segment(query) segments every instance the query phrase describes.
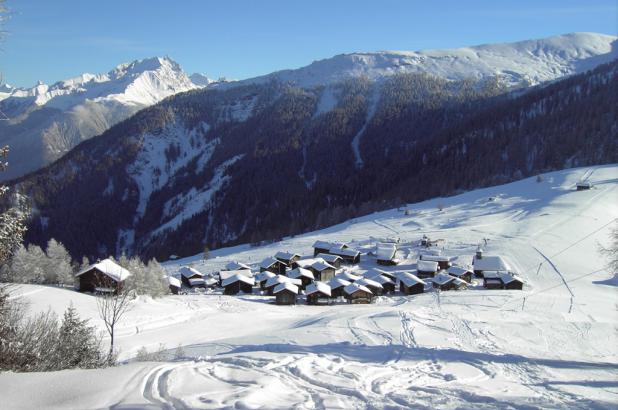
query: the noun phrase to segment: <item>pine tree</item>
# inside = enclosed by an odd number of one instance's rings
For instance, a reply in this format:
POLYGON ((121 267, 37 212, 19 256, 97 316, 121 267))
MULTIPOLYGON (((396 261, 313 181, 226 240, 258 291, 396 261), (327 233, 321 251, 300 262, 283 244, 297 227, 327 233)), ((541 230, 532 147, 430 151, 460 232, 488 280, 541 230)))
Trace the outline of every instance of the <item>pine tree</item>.
MULTIPOLYGON (((26 218, 26 213, 17 207, 13 207, 0 214, 0 265, 9 260, 16 248, 22 243, 26 228, 24 222, 26 218)), ((4 171, 9 164, 3 160, 8 154, 8 145, 0 149, 0 171, 4 171)), ((0 197, 4 196, 8 190, 7 186, 0 185, 0 197)), ((0 12, 2 11, 0 5, 0 12)))
POLYGON ((59 332, 56 354, 58 365, 58 369, 79 368, 93 368, 101 366, 103 359, 100 348, 100 341, 96 334, 95 328, 88 325, 88 320, 81 320, 72 303, 65 312, 59 332))

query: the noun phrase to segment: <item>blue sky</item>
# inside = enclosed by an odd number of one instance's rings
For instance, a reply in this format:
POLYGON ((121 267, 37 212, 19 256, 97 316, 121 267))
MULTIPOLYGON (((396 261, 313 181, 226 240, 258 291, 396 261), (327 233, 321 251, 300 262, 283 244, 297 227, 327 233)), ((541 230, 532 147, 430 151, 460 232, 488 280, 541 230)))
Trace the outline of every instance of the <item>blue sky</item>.
POLYGON ((187 73, 202 72, 216 79, 221 76, 240 79, 268 73, 280 69, 304 66, 316 60, 347 52, 385 50, 415 50, 514 41, 579 31, 618 35, 618 0, 499 1, 442 1, 436 0, 312 1, 238 0, 214 1, 107 0, 94 2, 89 0, 6 0, 13 15, 5 27, 9 34, 0 46, 0 69, 7 83, 19 86, 32 86, 38 79, 49 83, 87 72, 105 72, 122 62, 158 55, 168 55, 181 64, 187 73))

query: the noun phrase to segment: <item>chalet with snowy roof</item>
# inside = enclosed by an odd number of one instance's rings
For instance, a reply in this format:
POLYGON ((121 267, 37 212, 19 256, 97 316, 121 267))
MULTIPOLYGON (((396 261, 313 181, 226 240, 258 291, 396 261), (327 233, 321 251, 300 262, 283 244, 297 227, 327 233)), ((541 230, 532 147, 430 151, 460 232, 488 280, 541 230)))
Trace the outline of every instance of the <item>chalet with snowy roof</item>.
POLYGON ((446 272, 450 275, 458 278, 463 280, 467 282, 471 282, 473 273, 472 270, 464 268, 465 267, 456 266, 452 266, 448 268, 446 272))
POLYGON ((393 243, 380 243, 376 245, 377 263, 381 265, 396 265, 400 262, 396 258, 397 246, 393 243))
POLYGON ((336 278, 331 279, 328 283, 331 289, 331 297, 334 298, 340 297, 345 295, 344 294, 343 289, 347 286, 351 284, 351 282, 344 279, 335 277, 336 278))
POLYGON ((269 278, 266 282, 264 286, 264 291, 265 289, 267 295, 273 295, 274 290, 276 286, 282 283, 288 282, 298 287, 301 286, 302 282, 300 279, 295 279, 282 275, 276 275, 276 276, 269 278))
POLYGON ((523 279, 516 275, 509 273, 500 273, 500 277, 502 281, 504 289, 517 290, 522 290, 524 283, 523 279))
POLYGON ((379 283, 382 287, 383 291, 383 293, 391 293, 395 292, 396 288, 395 282, 390 278, 388 276, 384 276, 379 274, 372 276, 364 276, 374 281, 379 283))
POLYGON ((373 298, 373 294, 369 288, 365 286, 353 283, 343 288, 344 295, 350 304, 368 304, 372 302, 373 298))
POLYGON ((181 276, 182 283, 191 288, 196 287, 205 287, 204 274, 197 270, 191 267, 184 266, 179 269, 181 276))
POLYGON ((252 272, 249 270, 244 269, 240 269, 238 270, 223 270, 219 272, 219 285, 222 286, 224 280, 238 274, 243 275, 249 277, 253 277, 252 272))
POLYGON ((592 184, 590 182, 586 181, 579 181, 578 183, 577 181, 576 187, 577 191, 589 190, 592 188, 592 184))
POLYGON ((425 288, 426 283, 416 275, 408 272, 403 272, 399 275, 400 289, 401 292, 407 295, 418 294, 423 293, 425 288))
POLYGON ((483 251, 480 247, 476 252, 473 258, 472 264, 475 277, 483 277, 485 271, 502 271, 506 272, 511 270, 509 265, 502 257, 498 256, 494 256, 484 255, 483 251))
POLYGON ((377 275, 384 276, 390 279, 394 282, 396 281, 397 277, 395 273, 387 271, 382 269, 376 268, 370 268, 369 270, 365 272, 364 276, 370 278, 377 275))
POLYGON ((311 305, 326 304, 330 303, 332 295, 331 287, 326 283, 319 281, 317 281, 307 286, 305 291, 307 304, 311 305))
POLYGON ((341 267, 343 260, 340 256, 336 255, 333 255, 325 253, 319 253, 316 257, 322 259, 329 264, 333 266, 337 269, 341 267))
POLYGON ((343 271, 339 273, 334 277, 341 279, 351 282, 357 281, 357 280, 361 279, 361 276, 359 276, 348 271, 343 271))
POLYGON ((424 253, 420 255, 420 260, 427 261, 437 262, 438 264, 439 269, 443 269, 441 270, 447 269, 451 266, 451 262, 449 256, 430 254, 432 253, 424 253))
POLYGON ((132 274, 128 270, 122 267, 110 259, 105 259, 78 272, 75 277, 79 279, 79 291, 86 292, 116 293, 123 290, 125 280, 132 274))
POLYGON ((329 253, 330 249, 336 246, 337 246, 337 244, 325 241, 318 240, 316 241, 315 241, 313 245, 314 251, 314 256, 316 256, 321 253, 329 253))
POLYGON ((483 284, 484 288, 489 289, 503 289, 503 284, 501 276, 501 272, 495 271, 483 271, 483 284))
POLYGON ((277 274, 284 275, 288 265, 275 258, 268 258, 261 262, 260 267, 260 271, 270 271, 277 274))
POLYGON ((433 278, 432 279, 432 284, 434 288, 443 291, 454 290, 458 290, 467 288, 468 283, 458 278, 445 273, 440 273, 433 278))
POLYGON ((234 261, 229 263, 225 265, 225 270, 231 271, 236 270, 251 270, 250 266, 240 262, 234 261))
POLYGON ((313 272, 315 280, 323 281, 327 281, 335 276, 336 268, 329 264, 324 261, 316 261, 308 268, 313 272))
POLYGON ((299 287, 289 282, 284 282, 279 284, 274 288, 273 293, 276 297, 275 302, 278 305, 291 305, 296 304, 297 298, 299 291, 299 287))
POLYGON ((176 295, 180 293, 179 292, 181 288, 181 281, 177 278, 169 275, 168 280, 168 285, 171 293, 176 295))
POLYGON ((348 264, 358 264, 360 261, 360 252, 354 249, 348 247, 342 248, 337 246, 330 249, 328 253, 338 256, 342 257, 342 262, 348 264))
POLYGON ((222 281, 222 285, 224 289, 224 295, 235 295, 242 292, 243 293, 248 294, 252 293, 252 290, 255 283, 254 278, 245 275, 241 273, 237 273, 229 277, 228 277, 222 281))
POLYGON ((288 266, 290 267, 294 267, 294 263, 300 259, 301 257, 299 254, 287 252, 280 251, 275 254, 274 258, 284 263, 288 266))
POLYGON ((417 260, 417 276, 420 278, 430 278, 434 277, 437 272, 439 267, 438 262, 433 261, 421 260, 417 260))
POLYGON ((278 276, 274 273, 269 271, 262 271, 255 275, 255 280, 257 285, 259 285, 261 289, 265 289, 265 287, 267 280, 273 277, 278 276))
POLYGON ((362 278, 357 281, 353 283, 367 287, 373 294, 377 296, 381 296, 384 292, 384 290, 382 284, 372 279, 366 278, 362 278))
POLYGON ((302 268, 303 267, 299 267, 287 272, 287 277, 294 279, 300 279, 301 283, 300 287, 304 290, 310 284, 314 281, 314 274, 311 270, 302 268))

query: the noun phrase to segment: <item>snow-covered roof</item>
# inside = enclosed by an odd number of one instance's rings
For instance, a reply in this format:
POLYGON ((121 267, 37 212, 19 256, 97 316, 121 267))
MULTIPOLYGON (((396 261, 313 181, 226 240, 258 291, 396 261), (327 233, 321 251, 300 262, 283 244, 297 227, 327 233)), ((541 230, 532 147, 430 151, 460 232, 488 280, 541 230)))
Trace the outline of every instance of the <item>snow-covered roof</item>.
POLYGON ((229 285, 240 281, 241 282, 254 286, 255 282, 253 278, 242 274, 237 273, 229 277, 222 281, 222 286, 225 287, 229 285))
POLYGON ((417 263, 417 269, 418 271, 427 272, 436 272, 438 269, 438 263, 434 261, 418 260, 417 263))
POLYGON ((169 285, 177 287, 181 287, 181 281, 177 278, 169 275, 168 280, 169 285))
POLYGON ((424 253, 420 255, 420 259, 425 261, 444 262, 449 262, 450 260, 451 259, 447 256, 441 255, 437 255, 426 253, 424 253))
POLYGON ((367 278, 362 278, 355 282, 355 283, 359 285, 371 286, 377 288, 383 288, 382 284, 379 282, 375 280, 367 278))
POLYGON ((501 281, 501 274, 504 272, 494 271, 484 271, 483 274, 483 278, 486 279, 500 279, 501 281))
POLYGON ((277 259, 290 260, 295 257, 300 257, 300 255, 299 254, 281 251, 280 251, 276 253, 274 257, 277 259))
POLYGON ((313 283, 308 285, 305 291, 306 295, 311 295, 311 294, 319 292, 324 294, 330 297, 331 295, 331 286, 330 286, 326 283, 319 281, 317 281, 313 283))
POLYGON ((340 287, 344 287, 350 284, 351 282, 347 280, 341 278, 335 277, 336 278, 332 278, 329 282, 329 286, 333 289, 336 289, 340 287))
POLYGON ((426 282, 422 280, 415 275, 411 273, 407 272, 401 272, 398 276, 399 280, 407 287, 412 286, 418 283, 425 285, 426 285, 426 282))
POLYGON ((179 273, 185 278, 189 278, 193 276, 198 276, 202 277, 205 275, 192 267, 184 266, 179 269, 179 273))
POLYGON ((447 273, 454 276, 459 277, 469 273, 472 273, 471 270, 461 267, 462 266, 453 265, 447 269, 447 273))
POLYGON ((297 261, 296 262, 297 265, 304 268, 309 268, 313 264, 319 261, 321 262, 325 262, 325 260, 320 257, 318 258, 309 258, 301 259, 297 261))
POLYGON ((393 280, 390 277, 379 274, 377 274, 373 276, 369 276, 368 278, 383 285, 386 284, 394 284, 393 280))
POLYGON ((396 278, 396 274, 382 269, 376 268, 372 268, 370 269, 364 273, 364 276, 367 277, 371 278, 378 275, 388 277, 386 278, 394 279, 396 278))
POLYGON ((276 274, 272 272, 268 271, 264 271, 257 273, 255 276, 255 280, 259 282, 261 282, 270 278, 276 276, 276 274))
POLYGON ((229 263, 225 265, 226 270, 250 270, 250 266, 246 264, 236 261, 234 261, 229 263))
POLYGON ((287 272, 287 276, 291 278, 297 278, 304 277, 308 278, 312 280, 314 279, 314 275, 313 272, 307 269, 301 268, 303 267, 299 267, 287 272))
POLYGON ((284 290, 287 290, 295 294, 299 294, 299 290, 298 286, 286 281, 286 282, 281 283, 276 286, 273 291, 273 294, 276 294, 284 290))
POLYGON ((501 279, 504 284, 507 284, 512 282, 517 281, 521 283, 525 283, 523 279, 517 275, 512 274, 508 273, 501 273, 500 276, 501 279))
POLYGON ((248 277, 252 277, 252 274, 250 270, 241 269, 239 270, 220 271, 219 274, 220 280, 222 281, 235 275, 243 275, 248 277))
POLYGON ((380 260, 391 260, 395 258, 395 253, 396 255, 397 248, 395 244, 385 243, 380 243, 378 244, 377 245, 377 259, 380 260))
POLYGON ((265 269, 269 268, 274 265, 278 263, 283 263, 275 258, 271 257, 270 257, 261 262, 260 267, 265 269))
POLYGON ((344 287, 344 292, 349 295, 351 295, 359 291, 364 291, 370 294, 373 294, 371 290, 365 286, 356 284, 357 283, 351 283, 351 284, 344 287))
POLYGON ((202 278, 189 278, 188 281, 192 287, 193 286, 205 284, 205 280, 202 278))
POLYGON ((89 267, 84 269, 76 274, 77 277, 93 269, 97 270, 103 274, 118 282, 126 280, 130 275, 131 277, 131 272, 126 269, 122 267, 112 260, 108 258, 101 261, 89 267))
POLYGON ((433 280, 431 281, 439 285, 443 285, 458 279, 453 276, 447 274, 441 273, 440 273, 430 280, 433 280))
POLYGON ((320 240, 316 240, 313 245, 313 248, 324 249, 330 249, 337 245, 334 243, 320 240))
POLYGON ((322 259, 327 262, 332 264, 339 260, 342 260, 341 256, 323 253, 319 253, 317 256, 317 257, 322 259))
POLYGON ((336 278, 342 279, 350 281, 355 281, 360 279, 361 277, 352 273, 347 271, 345 271, 338 273, 336 276, 336 278))
POLYGON ((348 256, 355 257, 357 256, 361 253, 355 249, 349 248, 333 247, 328 251, 332 254, 343 256, 348 256))
POLYGON ((483 271, 509 271, 510 267, 506 261, 502 257, 498 256, 491 256, 483 255, 480 259, 475 256, 473 259, 473 266, 474 270, 483 271))
POLYGON ((276 276, 269 278, 266 283, 265 286, 269 288, 270 287, 275 286, 278 284, 286 282, 292 283, 292 284, 300 286, 303 282, 299 279, 290 278, 286 276, 282 275, 276 275, 276 276))
POLYGON ((324 261, 315 261, 310 267, 320 272, 327 269, 336 269, 335 267, 331 265, 324 261))
POLYGON ((207 277, 209 278, 204 279, 204 282, 206 286, 212 286, 216 284, 217 283, 217 279, 212 277, 207 277))

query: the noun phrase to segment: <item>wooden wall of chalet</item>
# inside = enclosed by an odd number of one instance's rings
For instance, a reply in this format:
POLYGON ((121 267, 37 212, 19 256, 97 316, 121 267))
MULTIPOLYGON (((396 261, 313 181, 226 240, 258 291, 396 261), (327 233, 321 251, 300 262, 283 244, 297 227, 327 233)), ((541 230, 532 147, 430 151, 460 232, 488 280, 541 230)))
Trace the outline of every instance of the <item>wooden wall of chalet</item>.
POLYGON ((419 294, 424 292, 424 285, 421 283, 417 283, 414 285, 407 287, 402 281, 400 284, 400 291, 406 295, 419 294))
POLYGON ((241 292, 249 294, 252 293, 252 289, 253 289, 251 285, 241 281, 238 281, 231 284, 230 284, 224 288, 224 294, 227 295, 235 295, 241 292))
POLYGON ((351 295, 347 295, 348 302, 352 304, 367 304, 371 303, 373 296, 371 293, 366 292, 362 290, 358 290, 351 295))
POLYGON ((276 299, 275 303, 278 305, 291 305, 296 304, 296 300, 297 296, 296 294, 290 291, 286 290, 282 290, 276 294, 276 299))
POLYGON ((122 290, 124 286, 124 281, 117 282, 108 276, 104 274, 95 268, 94 268, 79 276, 79 292, 95 292, 95 288, 99 287, 108 288, 113 288, 117 292, 122 290))

